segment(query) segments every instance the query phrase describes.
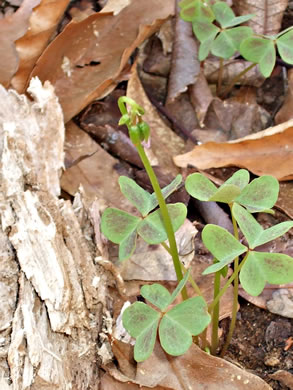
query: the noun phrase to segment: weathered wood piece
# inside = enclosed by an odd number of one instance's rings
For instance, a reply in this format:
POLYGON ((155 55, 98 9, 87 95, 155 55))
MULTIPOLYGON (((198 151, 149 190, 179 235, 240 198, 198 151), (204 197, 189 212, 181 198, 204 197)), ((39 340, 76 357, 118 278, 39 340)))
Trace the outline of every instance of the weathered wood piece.
MULTIPOLYGON (((46 82, 43 87, 38 79, 33 79, 28 90, 33 97, 32 101, 12 90, 7 91, 0 85, 0 200, 1 220, 0 241, 1 246, 0 259, 0 387, 17 390, 74 389, 99 389, 99 379, 97 341, 102 325, 102 318, 105 307, 105 275, 95 263, 96 249, 93 244, 94 228, 87 218, 87 229, 85 234, 79 218, 70 202, 58 198, 60 191, 59 179, 63 164, 64 128, 62 111, 51 85, 46 82)), ((84 215, 88 215, 89 210, 84 210, 84 215)))

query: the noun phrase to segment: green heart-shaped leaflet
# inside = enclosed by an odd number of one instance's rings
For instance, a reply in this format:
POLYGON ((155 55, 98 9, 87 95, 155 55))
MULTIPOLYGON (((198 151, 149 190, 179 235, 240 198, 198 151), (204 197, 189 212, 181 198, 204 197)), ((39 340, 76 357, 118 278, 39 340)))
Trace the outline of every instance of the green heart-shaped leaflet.
POLYGON ((276 59, 276 55, 274 42, 270 39, 258 37, 254 36, 255 37, 249 37, 242 42, 240 46, 240 52, 243 57, 247 60, 251 62, 259 64, 260 71, 266 78, 270 76, 275 65, 276 59))
POLYGON ((222 185, 218 188, 206 177, 199 173, 195 173, 188 176, 186 180, 185 185, 187 192, 193 197, 199 200, 206 201, 216 201, 220 202, 229 203, 233 201, 241 192, 246 186, 249 181, 249 173, 247 170, 241 169, 234 174, 222 185))
POLYGON ((247 208, 249 212, 266 212, 273 207, 276 202, 278 198, 279 188, 279 184, 277 179, 272 176, 264 175, 254 180, 245 187, 240 194, 235 200, 235 202, 239 203, 247 208))
POLYGON ((150 194, 141 187, 133 180, 125 176, 119 176, 119 183, 121 191, 126 198, 138 209, 143 216, 147 215, 151 209, 152 202, 151 198, 151 194, 150 194))
POLYGON ((215 15, 216 19, 220 24, 222 28, 226 28, 235 26, 245 22, 249 20, 254 16, 253 14, 249 14, 237 17, 235 17, 235 15, 231 8, 226 2, 218 1, 212 6, 212 9, 215 15))
POLYGON ((202 232, 202 238, 203 242, 206 247, 218 261, 218 262, 210 266, 204 270, 203 274, 205 275, 211 273, 216 272, 220 270, 230 263, 237 257, 247 251, 247 247, 243 245, 233 236, 229 232, 223 228, 216 225, 209 224, 205 226, 202 232))
POLYGON ((151 285, 146 285, 142 286, 141 291, 141 295, 151 303, 162 311, 163 311, 174 301, 181 291, 186 283, 190 274, 189 269, 185 274, 183 278, 177 286, 175 290, 173 291, 172 296, 169 292, 165 287, 161 285, 156 283, 151 285))
POLYGON ((160 317, 160 313, 145 304, 141 302, 135 302, 123 312, 122 318, 122 322, 124 327, 132 337, 136 339, 134 350, 134 357, 137 362, 145 361, 151 354, 153 350, 156 338, 158 325, 160 317))
POLYGON ((202 20, 207 20, 211 22, 215 19, 215 17, 211 8, 205 3, 205 4, 200 0, 184 0, 179 3, 179 7, 181 8, 180 15, 181 18, 186 21, 192 21, 197 19, 202 20))
POLYGON ((223 31, 217 36, 213 42, 211 49, 212 54, 219 57, 226 59, 231 58, 234 53, 239 50, 241 42, 253 34, 253 31, 250 27, 243 26, 239 27, 236 27, 232 29, 228 29, 223 31))
POLYGON ((115 243, 120 245, 119 250, 119 260, 125 260, 131 256, 135 249, 136 239, 136 231, 137 227, 141 220, 141 219, 126 212, 115 208, 107 208, 104 212, 102 216, 101 223, 101 229, 103 234, 111 241, 115 243))
POLYGON ((207 311, 207 306, 205 300, 200 296, 188 299, 177 305, 164 315, 160 323, 159 330, 159 334, 161 345, 166 352, 171 355, 177 356, 185 353, 192 344, 192 337, 201 333, 208 325, 211 319, 207 311))
POLYGON ((264 289, 266 282, 273 284, 285 284, 293 281, 293 258, 284 254, 274 253, 269 253, 250 251, 248 256, 240 272, 240 281, 242 286, 246 292, 253 296, 258 296, 264 289))
MULTIPOLYGON (((167 240, 167 234, 164 225, 160 210, 157 210, 150 214, 138 224, 137 229, 138 234, 149 244, 158 244, 162 242, 167 240)), ((168 204, 167 206, 168 210, 171 220, 174 232, 176 232, 184 222, 186 218, 187 212, 186 206, 182 203, 177 203, 173 204, 168 204)))
POLYGON ((219 28, 209 21, 207 20, 203 20, 197 19, 192 23, 193 29, 193 31, 198 40, 201 42, 198 55, 199 60, 202 61, 207 57, 211 49, 214 39, 220 30, 219 28))
MULTIPOLYGON (((156 207, 158 206, 158 202, 155 193, 150 194, 141 187, 133 180, 125 176, 120 176, 119 181, 120 189, 123 194, 140 212, 144 216, 145 216, 156 207)), ((168 185, 161 190, 164 198, 165 199, 176 190, 179 186, 182 180, 182 175, 177 175, 175 179, 168 185)))
POLYGON ((280 56, 285 62, 289 64, 293 64, 293 44, 292 46, 293 38, 293 28, 286 33, 282 35, 278 38, 276 42, 278 50, 280 56))
POLYGON ((262 227, 248 211, 243 207, 236 203, 235 202, 232 208, 232 213, 238 224, 247 241, 251 250, 258 246, 262 245, 275 239, 281 236, 293 227, 293 221, 291 221, 280 223, 265 230, 262 227))

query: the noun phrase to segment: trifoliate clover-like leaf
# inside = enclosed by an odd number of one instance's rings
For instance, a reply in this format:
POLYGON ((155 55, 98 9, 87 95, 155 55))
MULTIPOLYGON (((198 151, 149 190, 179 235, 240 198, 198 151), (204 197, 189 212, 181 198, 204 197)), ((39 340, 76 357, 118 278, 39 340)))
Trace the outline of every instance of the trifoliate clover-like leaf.
POLYGON ((293 29, 292 29, 287 32, 283 34, 278 38, 276 42, 279 54, 283 61, 287 63, 292 65, 293 63, 293 48, 292 44, 293 36, 293 29))
POLYGON ((247 38, 253 34, 253 30, 250 27, 243 26, 237 27, 231 29, 227 29, 223 31, 217 36, 213 42, 211 49, 212 54, 221 58, 228 59, 232 57, 236 51, 239 51, 240 45, 243 40, 247 38))
MULTIPOLYGON (((160 210, 157 210, 150 214, 138 224, 137 231, 140 236, 149 244, 157 244, 167 240, 167 235, 160 210)), ((186 218, 187 212, 186 206, 182 203, 177 203, 173 204, 168 204, 167 206, 168 210, 171 220, 174 232, 176 232, 184 222, 186 218)))

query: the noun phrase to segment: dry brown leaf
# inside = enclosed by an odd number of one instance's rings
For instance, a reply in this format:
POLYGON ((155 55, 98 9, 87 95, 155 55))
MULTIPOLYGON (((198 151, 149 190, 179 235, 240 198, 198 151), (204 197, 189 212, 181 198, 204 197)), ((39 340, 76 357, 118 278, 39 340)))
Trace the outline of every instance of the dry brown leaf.
POLYGON ((29 28, 25 35, 16 41, 16 49, 19 56, 19 67, 11 82, 12 87, 20 93, 24 91, 29 76, 37 60, 47 46, 50 39, 54 33, 63 14, 70 0, 42 0, 39 6, 35 8, 29 20, 29 28))
POLYGON ((159 28, 162 23, 174 12, 174 5, 173 0, 166 0, 158 8, 156 0, 142 1, 133 1, 116 15, 109 13, 97 13, 80 22, 70 22, 45 51, 37 63, 32 75, 38 75, 41 80, 51 80, 63 109, 66 122, 79 112, 94 99, 104 96, 108 90, 116 85, 118 78, 134 49, 159 28))
POLYGON ((275 120, 276 124, 279 124, 286 121, 290 120, 293 116, 293 69, 288 70, 288 88, 285 99, 284 103, 281 108, 276 115, 275 120))
MULTIPOLYGON (((170 129, 161 118, 147 97, 142 86, 137 73, 135 64, 132 69, 132 74, 128 83, 127 94, 130 97, 143 107, 145 111, 144 120, 149 124, 151 131, 151 150, 157 160, 153 165, 159 165, 162 169, 164 173, 171 173, 175 176, 178 172, 178 168, 174 165, 172 158, 179 152, 184 150, 184 141, 170 129)), ((147 154, 150 150, 150 149, 146 149, 147 154)))
POLYGON ((71 167, 64 172, 61 179, 61 183, 62 189, 72 195, 76 193, 80 185, 82 185, 86 196, 92 198, 96 198, 104 200, 106 204, 115 207, 121 208, 131 213, 135 210, 122 195, 118 183, 119 176, 114 167, 118 161, 107 153, 73 122, 67 124, 65 144, 65 160, 71 167), (80 161, 81 156, 88 156, 80 161))
POLYGON ((262 175, 267 174, 275 176, 278 180, 288 180, 293 178, 293 119, 282 124, 243 138, 238 140, 225 143, 216 143, 212 142, 194 147, 192 151, 185 154, 176 156, 174 159, 175 164, 180 167, 185 167, 192 165, 200 169, 204 169, 228 166, 237 166, 245 168, 257 175, 262 175))
POLYGON ((202 70, 200 70, 196 81, 190 88, 190 98, 196 112, 197 118, 199 123, 201 127, 203 127, 206 114, 209 107, 214 98, 213 97, 211 90, 209 86, 202 70))
POLYGON ((288 4, 288 0, 257 0, 259 1, 251 0, 234 0, 233 3, 235 10, 238 15, 255 14, 255 16, 246 24, 250 25, 257 34, 264 34, 271 35, 276 34, 280 31, 283 14, 288 4))
POLYGON ((14 75, 18 68, 19 61, 17 52, 15 46, 15 41, 23 36, 26 32, 28 28, 28 21, 31 15, 33 8, 39 4, 41 0, 24 0, 20 8, 14 13, 0 20, 0 55, 1 59, 0 72, 0 81, 4 86, 8 86, 13 75, 14 75))
POLYGON ((102 378, 101 383, 101 390, 126 390, 125 384, 127 381, 128 389, 144 389, 144 386, 158 390, 197 390, 201 389, 216 390, 245 390, 249 389, 266 390, 271 390, 271 387, 260 378, 239 368, 223 359, 212 356, 202 351, 194 343, 184 355, 176 357, 166 355, 157 343, 155 349, 151 357, 144 362, 138 364, 136 376, 134 382, 125 377, 125 383, 121 383, 121 388, 115 380, 111 381, 107 375, 102 378))
POLYGON ((188 86, 194 84, 199 73, 200 69, 200 63, 198 59, 198 44, 194 37, 191 23, 183 21, 180 17, 178 7, 176 7, 176 16, 174 40, 171 70, 169 78, 168 87, 167 104, 171 103, 182 93, 186 91, 188 86))
POLYGON ((280 183, 280 190, 278 200, 276 204, 276 207, 283 211, 286 215, 293 219, 293 181, 289 182, 280 183))

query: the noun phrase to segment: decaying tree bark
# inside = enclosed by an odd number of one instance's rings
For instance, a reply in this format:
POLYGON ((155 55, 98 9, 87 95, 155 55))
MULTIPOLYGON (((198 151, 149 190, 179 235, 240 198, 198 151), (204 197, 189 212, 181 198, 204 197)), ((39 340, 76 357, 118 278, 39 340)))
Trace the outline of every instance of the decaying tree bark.
POLYGON ((74 208, 70 202, 57 198, 60 194, 59 178, 63 165, 64 128, 61 108, 49 82, 42 86, 38 79, 33 79, 28 90, 33 97, 33 102, 12 90, 7 91, 0 85, 0 163, 1 191, 0 196, 1 220, 0 241, 1 245, 0 268, 0 389, 31 390, 56 389, 99 389, 99 363, 98 338, 103 326, 103 317, 106 312, 106 276, 95 262, 96 250, 94 243, 95 229, 93 220, 97 217, 93 212, 97 204, 86 206, 81 197, 74 208))

